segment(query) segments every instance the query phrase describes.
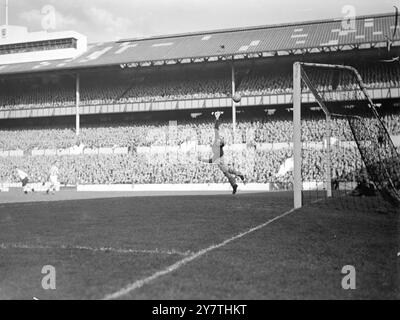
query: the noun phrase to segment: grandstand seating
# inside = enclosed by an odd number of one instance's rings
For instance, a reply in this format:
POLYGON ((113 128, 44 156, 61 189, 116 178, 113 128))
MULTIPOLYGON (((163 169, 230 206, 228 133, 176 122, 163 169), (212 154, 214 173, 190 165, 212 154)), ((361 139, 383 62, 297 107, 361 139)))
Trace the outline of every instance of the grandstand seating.
MULTIPOLYGON (((230 97, 230 77, 196 77, 196 79, 191 78, 157 79, 150 78, 140 82, 130 83, 121 79, 111 79, 100 82, 92 79, 82 80, 81 105, 91 105, 157 101, 230 97)), ((11 86, 0 92, 0 109, 13 109, 38 108, 64 106, 73 106, 75 99, 75 90, 72 84, 62 83, 38 86, 37 84, 29 86, 11 86)), ((242 79, 237 91, 245 96, 284 94, 292 92, 292 75, 290 70, 280 70, 272 69, 270 73, 266 70, 256 70, 251 72, 242 79)), ((400 84, 400 65, 376 64, 357 66, 368 88, 398 88, 400 84)), ((336 88, 332 88, 333 72, 317 72, 313 71, 310 76, 322 91, 339 90, 352 90, 356 85, 355 81, 349 77, 344 72, 338 80, 336 88)))
MULTIPOLYGON (((0 74, 5 76, 0 80, 0 110, 7 120, 8 110, 29 110, 16 117, 25 118, 31 109, 74 107, 76 97, 75 78, 65 70, 80 70, 80 102, 82 106, 143 103, 165 101, 227 98, 231 97, 231 77, 229 65, 220 56, 235 58, 237 91, 245 97, 285 95, 285 103, 289 104, 293 84, 292 67, 294 50, 304 53, 319 52, 325 60, 327 46, 334 52, 341 46, 363 44, 386 52, 387 32, 393 25, 393 14, 357 18, 356 32, 342 32, 340 20, 332 20, 221 31, 118 41, 91 45, 88 50, 76 59, 6 64, 0 68, 0 74), (376 32, 364 32, 367 19, 369 27, 376 32), (291 55, 274 60, 271 55, 291 55), (38 76, 29 75, 33 71, 41 71, 38 76), (257 54, 259 59, 252 60, 251 54, 257 54), (176 66, 161 66, 160 62, 176 66), (181 62, 189 67, 181 68, 181 62), (244 57, 236 59, 238 54, 244 57)), ((216 167, 200 163, 197 159, 197 152, 207 156, 205 147, 187 151, 148 153, 137 150, 152 147, 180 146, 192 141, 197 146, 208 146, 214 139, 213 120, 189 119, 170 124, 166 121, 146 120, 87 126, 83 125, 79 137, 76 137, 74 128, 58 126, 38 128, 19 127, 0 130, 0 182, 18 182, 12 167, 16 165, 28 172, 35 182, 46 180, 49 167, 56 158, 60 161, 61 181, 67 184, 152 183, 204 183, 226 181, 222 174, 216 167), (123 147, 129 152, 124 154, 99 154, 53 155, 34 151, 67 149, 77 145, 90 149, 123 147), (5 156, 6 151, 17 150, 20 156, 10 152, 5 156)), ((293 154, 289 145, 293 135, 293 125, 288 113, 284 111, 274 116, 239 116, 235 137, 231 125, 226 119, 219 128, 227 144, 226 161, 237 167, 247 175, 250 182, 268 182, 291 183, 290 174, 277 178, 276 174, 284 161, 293 154), (241 144, 240 152, 228 149, 233 144, 241 144), (266 149, 267 144, 275 147, 266 149)), ((355 56, 350 60, 340 61, 355 65, 369 89, 400 88, 400 65, 377 62, 370 63, 355 56)), ((323 71, 311 70, 308 74, 314 85, 322 92, 355 90, 357 83, 347 72, 338 74, 331 70, 323 71)), ((355 180, 354 173, 361 165, 356 152, 333 147, 334 179, 355 180)), ((322 116, 316 112, 302 121, 303 142, 323 143, 326 124, 322 116)), ((323 151, 317 148, 312 151, 305 149, 304 180, 323 179, 323 151)), ((400 136, 400 112, 392 110, 383 119, 390 134, 400 136)), ((351 135, 345 119, 335 119, 332 124, 332 136, 346 141, 351 135)), ((3 53, 27 52, 33 49, 26 45, 3 46, 3 53)), ((68 40, 49 45, 40 43, 40 50, 69 47, 75 43, 68 40)), ((40 117, 52 116, 59 110, 49 110, 40 117)), ((346 50, 339 50, 337 61, 343 59, 346 50)), ((251 114, 251 101, 244 114, 251 114)), ((137 106, 136 111, 145 111, 137 106)))
MULTIPOLYGON (((167 121, 161 122, 150 121, 134 122, 128 124, 114 124, 110 126, 101 126, 83 127, 78 142, 73 128, 14 129, 0 130, 0 150, 22 150, 27 151, 35 149, 58 149, 72 147, 78 143, 82 143, 89 148, 114 147, 130 147, 178 145, 188 141, 195 141, 200 145, 208 145, 212 143, 213 137, 213 125, 212 121, 186 120, 171 124, 167 121)), ((262 118, 239 119, 236 132, 235 143, 281 143, 292 142, 292 126, 291 119, 278 116, 266 116, 262 118)), ((325 120, 316 116, 307 118, 303 123, 303 141, 322 141, 324 136, 325 120)), ((383 116, 383 120, 391 135, 400 135, 400 113, 394 112, 383 116)), ((345 120, 336 119, 332 129, 332 136, 339 137, 347 137, 351 134, 345 120)), ((226 119, 221 125, 221 131, 229 145, 233 143, 232 124, 226 119)))
MULTIPOLYGON (((196 145, 205 146, 212 143, 214 136, 212 120, 187 119, 178 121, 176 125, 167 121, 145 120, 122 123, 114 122, 110 125, 83 126, 78 140, 74 128, 63 127, 0 129, 0 151, 22 150, 25 157, 0 157, 0 182, 14 182, 18 180, 12 173, 12 166, 16 164, 28 172, 34 181, 42 181, 46 176, 49 167, 55 156, 32 156, 34 150, 65 149, 81 144, 87 148, 126 147, 130 153, 123 155, 115 154, 60 156, 61 180, 65 183, 175 183, 220 182, 226 180, 214 166, 208 166, 198 162, 193 150, 188 153, 173 153, 167 151, 149 156, 136 150, 141 147, 168 146, 179 146, 187 142, 196 141, 196 145)), ((204 73, 192 77, 187 74, 172 76, 162 73, 157 77, 147 75, 133 79, 105 77, 101 79, 88 76, 81 79, 81 105, 92 105, 226 97, 230 97, 231 85, 229 75, 204 73)), ((286 146, 272 150, 263 148, 262 144, 286 144, 292 141, 293 128, 289 113, 262 117, 246 111, 244 116, 239 114, 235 138, 232 134, 232 124, 227 120, 223 121, 220 128, 228 146, 234 143, 244 145, 243 151, 233 153, 227 149, 227 159, 248 175, 250 182, 273 182, 282 162, 291 156, 291 150, 286 146)), ((35 83, 25 78, 21 83, 2 81, 0 94, 0 109, 6 110, 73 106, 75 99, 75 90, 73 78, 60 78, 45 83, 35 83)), ((238 72, 238 92, 244 96, 292 94, 292 70, 287 67, 250 68, 244 72, 238 72)), ((371 63, 356 66, 368 88, 400 88, 400 64, 371 63)), ((356 85, 354 80, 345 73, 323 72, 310 71, 310 77, 320 91, 353 90, 356 85)), ((334 159, 335 176, 344 179, 351 180, 360 160, 351 152, 345 153, 336 149, 334 159)), ((303 142, 320 142, 324 140, 325 120, 316 113, 303 120, 303 142)), ((322 151, 315 150, 305 154, 309 159, 304 162, 307 179, 320 179, 323 171, 317 164, 322 162, 322 151)), ((400 112, 393 110, 382 118, 390 134, 400 136, 400 112)), ((332 136, 345 141, 351 134, 345 120, 335 119, 332 128, 332 136)), ((275 182, 288 183, 291 179, 289 174, 275 182)))
MULTIPOLYGON (((60 165, 60 181, 66 184, 135 184, 170 183, 174 184, 183 183, 216 183, 225 182, 225 178, 216 166, 200 163, 195 154, 169 154, 149 155, 132 153, 128 155, 65 156, 58 158, 60 165)), ((278 178, 274 177, 282 163, 291 156, 291 151, 287 149, 272 151, 258 151, 249 147, 240 154, 235 153, 234 160, 232 152, 227 152, 226 156, 227 162, 244 172, 248 178, 248 182, 264 183, 268 182, 291 183, 291 174, 278 178)), ((5 158, 0 162, 0 181, 17 182, 18 178, 13 173, 12 167, 16 165, 30 173, 32 181, 45 182, 47 177, 48 168, 56 158, 48 155, 43 157, 5 158)), ((338 177, 353 181, 355 170, 359 166, 358 159, 338 151, 334 157, 338 177)), ((319 165, 323 157, 323 152, 308 152, 305 171, 307 173, 304 178, 309 180, 322 179, 323 171, 319 165)))
MULTIPOLYGON (((60 156, 61 181, 68 184, 83 183, 197 183, 220 182, 225 180, 216 167, 202 164, 197 161, 197 154, 195 150, 185 153, 162 153, 150 155, 136 152, 137 147, 177 145, 194 140, 200 145, 210 144, 213 139, 213 125, 211 121, 181 121, 174 127, 169 126, 167 122, 146 122, 123 125, 88 127, 83 128, 78 142, 73 130, 67 128, 50 129, 0 130, 0 149, 7 150, 21 149, 27 151, 34 149, 68 148, 80 142, 89 148, 120 146, 130 147, 129 155, 94 155, 60 156)), ((288 183, 291 179, 290 174, 276 180, 275 176, 284 160, 291 156, 291 151, 288 147, 277 150, 264 150, 259 146, 266 143, 286 143, 292 140, 292 126, 290 120, 274 116, 269 118, 243 119, 238 123, 237 134, 235 142, 247 145, 242 151, 233 153, 227 150, 227 161, 232 163, 247 174, 250 182, 273 182, 288 183)), ((13 165, 17 165, 29 172, 34 181, 43 181, 55 156, 0 157, 0 181, 17 181, 16 177, 11 174, 13 165)), ((354 170, 360 167, 360 159, 356 157, 354 152, 344 152, 338 149, 333 157, 336 176, 342 179, 354 179, 354 170)), ((323 118, 311 117, 303 122, 303 141, 322 142, 325 125, 323 118)), ((309 159, 304 164, 308 179, 319 179, 323 171, 317 164, 322 163, 323 151, 315 150, 305 154, 309 159)), ((400 135, 400 113, 392 112, 383 118, 390 133, 394 135, 400 135)), ((335 120, 332 135, 344 140, 351 135, 344 120, 335 120)), ((225 137, 228 144, 233 144, 231 126, 227 121, 221 124, 221 132, 225 137)))

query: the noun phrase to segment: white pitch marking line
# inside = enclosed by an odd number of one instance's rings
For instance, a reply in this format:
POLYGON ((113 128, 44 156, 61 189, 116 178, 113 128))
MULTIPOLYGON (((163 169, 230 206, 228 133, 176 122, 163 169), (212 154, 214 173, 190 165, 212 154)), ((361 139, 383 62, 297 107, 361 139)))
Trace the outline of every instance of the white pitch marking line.
POLYGON ((185 252, 181 252, 176 250, 166 250, 156 249, 152 250, 138 249, 127 249, 107 247, 96 248, 84 246, 71 246, 63 245, 58 247, 56 246, 48 246, 17 244, 8 244, 0 243, 0 249, 31 249, 47 250, 51 249, 78 250, 83 250, 95 252, 109 252, 127 254, 140 254, 138 253, 153 254, 175 255, 188 256, 194 253, 189 251, 185 252))
POLYGON ((136 281, 122 289, 114 293, 106 295, 102 300, 107 300, 116 299, 121 297, 129 293, 142 287, 146 284, 158 278, 168 274, 176 270, 190 262, 204 255, 209 252, 222 247, 226 246, 227 244, 265 227, 274 222, 296 211, 294 208, 280 215, 246 231, 238 234, 218 244, 210 246, 197 252, 193 253, 187 257, 173 264, 162 270, 157 272, 150 276, 136 281))

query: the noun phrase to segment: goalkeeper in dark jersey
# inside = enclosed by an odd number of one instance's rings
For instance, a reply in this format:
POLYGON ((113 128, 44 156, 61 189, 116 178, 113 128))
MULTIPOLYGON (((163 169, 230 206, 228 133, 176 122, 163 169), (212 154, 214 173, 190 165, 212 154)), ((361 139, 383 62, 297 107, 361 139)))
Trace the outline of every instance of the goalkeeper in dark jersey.
POLYGON ((214 141, 212 147, 212 158, 206 159, 199 157, 199 161, 211 164, 216 164, 223 173, 228 179, 231 185, 233 190, 232 194, 236 194, 238 186, 236 182, 236 177, 239 177, 244 183, 245 179, 243 174, 225 165, 224 160, 224 153, 223 149, 225 145, 224 138, 220 136, 219 129, 219 119, 223 112, 215 112, 214 115, 216 119, 214 127, 215 135, 214 141))

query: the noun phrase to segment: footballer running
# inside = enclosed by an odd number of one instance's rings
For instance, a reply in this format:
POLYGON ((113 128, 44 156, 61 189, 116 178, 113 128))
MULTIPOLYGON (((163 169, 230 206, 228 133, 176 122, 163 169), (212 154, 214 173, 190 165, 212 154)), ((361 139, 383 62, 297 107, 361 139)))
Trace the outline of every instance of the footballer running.
POLYGON ((47 194, 55 194, 55 193, 59 188, 59 184, 58 180, 59 170, 57 166, 57 161, 54 161, 50 169, 49 180, 50 183, 49 188, 47 191, 47 194))
POLYGON ((34 189, 28 187, 29 181, 29 177, 27 173, 20 169, 16 167, 14 167, 16 173, 19 178, 21 183, 22 183, 23 192, 26 194, 30 191, 34 192, 34 189))

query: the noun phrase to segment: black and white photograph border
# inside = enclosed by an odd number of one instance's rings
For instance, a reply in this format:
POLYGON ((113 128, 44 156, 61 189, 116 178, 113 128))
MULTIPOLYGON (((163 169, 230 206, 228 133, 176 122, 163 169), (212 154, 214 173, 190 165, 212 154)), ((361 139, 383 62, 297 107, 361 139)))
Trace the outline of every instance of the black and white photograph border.
POLYGON ((251 301, 268 300, 400 300, 400 1, 300 1, 157 0, 113 1, 0 0, 0 300, 149 300, 155 302, 146 308, 147 316, 250 316, 251 301))

